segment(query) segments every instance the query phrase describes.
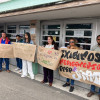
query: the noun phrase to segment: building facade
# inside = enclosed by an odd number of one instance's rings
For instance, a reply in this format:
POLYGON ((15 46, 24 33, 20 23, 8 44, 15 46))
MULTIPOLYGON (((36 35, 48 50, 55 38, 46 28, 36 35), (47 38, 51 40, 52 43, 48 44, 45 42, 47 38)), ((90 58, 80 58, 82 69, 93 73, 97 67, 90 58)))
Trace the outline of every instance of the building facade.
MULTIPOLYGON (((8 37, 10 38, 12 42, 16 41, 16 35, 19 34, 23 36, 23 35, 25 32, 29 32, 32 34, 36 34, 36 44, 39 45, 45 45, 48 36, 53 36, 54 39, 59 47, 66 46, 70 45, 68 43, 68 42, 71 37, 72 37, 76 38, 78 42, 77 45, 83 49, 88 50, 90 50, 96 43, 96 36, 100 34, 100 11, 99 13, 100 5, 100 1, 98 0, 43 0, 39 0, 39 2, 36 1, 38 0, 34 0, 34 2, 31 0, 27 0, 27 2, 24 0, 11 0, 7 1, 0 3, 0 10, 1 8, 0 15, 0 33, 4 32, 3 31, 7 32, 8 37)), ((65 78, 60 76, 57 70, 54 73, 54 77, 59 80, 65 81, 66 80, 65 78)), ((87 84, 82 83, 78 82, 75 82, 76 85, 89 89, 89 85, 87 84)), ((43 69, 40 65, 39 68, 39 74, 43 74, 43 69)), ((16 63, 15 59, 11 59, 10 62, 11 64, 16 65, 16 63)))

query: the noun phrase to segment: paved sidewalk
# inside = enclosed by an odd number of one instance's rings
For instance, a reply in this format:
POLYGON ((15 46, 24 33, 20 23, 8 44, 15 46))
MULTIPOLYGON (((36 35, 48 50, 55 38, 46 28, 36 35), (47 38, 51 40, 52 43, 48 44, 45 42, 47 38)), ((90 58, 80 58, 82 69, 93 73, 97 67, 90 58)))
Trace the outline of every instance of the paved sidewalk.
POLYGON ((71 100, 87 100, 82 98, 81 97, 70 94, 63 91, 59 89, 57 89, 53 87, 49 87, 48 85, 42 84, 39 82, 35 80, 32 80, 28 78, 21 78, 19 75, 12 72, 10 73, 8 73, 4 71, 0 73, 0 100, 68 100, 66 99, 71 100))
MULTIPOLYGON (((65 94, 72 94, 74 96, 75 95, 79 97, 83 97, 79 100, 81 100, 82 98, 86 99, 91 100, 99 100, 97 95, 95 95, 90 98, 87 97, 87 92, 88 94, 89 90, 76 86, 75 85, 75 89, 74 92, 70 93, 69 92, 69 87, 66 88, 62 87, 62 84, 65 83, 59 80, 54 79, 53 87, 51 88, 55 88, 54 87, 61 90, 65 92, 65 94)), ((35 75, 35 80, 39 82, 40 84, 41 79, 42 81, 43 75, 39 74, 37 75, 35 75)), ((15 73, 20 74, 14 70, 16 67, 17 66, 14 66, 10 65, 10 70, 15 73)), ((32 81, 29 77, 28 79, 32 81)), ((20 76, 18 77, 22 79, 20 76)), ((48 86, 48 84, 45 85, 48 86)), ((72 100, 74 100, 73 98, 72 100)), ((24 78, 23 77, 23 79, 24 79, 24 78)), ((61 100, 62 100, 62 99, 61 98, 61 100)), ((75 100, 76 100, 76 99, 75 98, 75 100)))

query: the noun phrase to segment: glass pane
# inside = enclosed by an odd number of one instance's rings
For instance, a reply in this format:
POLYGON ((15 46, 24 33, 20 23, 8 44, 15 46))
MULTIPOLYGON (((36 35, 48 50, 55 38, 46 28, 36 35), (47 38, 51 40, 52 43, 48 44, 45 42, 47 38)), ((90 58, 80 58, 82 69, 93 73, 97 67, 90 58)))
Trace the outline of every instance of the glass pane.
POLYGON ((60 25, 43 25, 43 29, 60 29, 60 25))
POLYGON ((43 31, 43 35, 60 35, 60 31, 43 31))
POLYGON ((11 36, 11 34, 7 34, 7 37, 10 38, 11 36))
POLYGON ((84 31, 84 36, 92 36, 92 31, 84 31))
POLYGON ((10 25, 6 28, 9 29, 16 29, 16 25, 10 25))
POLYGON ((8 30, 8 33, 16 33, 16 30, 8 30))
POLYGON ((22 29, 30 29, 30 26, 28 25, 20 25, 19 28, 22 29))
POLYGON ((92 49, 91 48, 91 46, 89 45, 83 45, 83 49, 88 50, 92 49))
MULTIPOLYGON (((91 38, 79 38, 75 37, 75 38, 77 41, 77 43, 91 43, 91 38)), ((66 37, 66 38, 65 42, 69 42, 69 41, 71 37, 66 37)))
POLYGON ((92 29, 92 24, 67 24, 66 27, 66 29, 92 29))
POLYGON ((74 35, 74 31, 66 31, 66 35, 74 36, 72 35, 74 35))

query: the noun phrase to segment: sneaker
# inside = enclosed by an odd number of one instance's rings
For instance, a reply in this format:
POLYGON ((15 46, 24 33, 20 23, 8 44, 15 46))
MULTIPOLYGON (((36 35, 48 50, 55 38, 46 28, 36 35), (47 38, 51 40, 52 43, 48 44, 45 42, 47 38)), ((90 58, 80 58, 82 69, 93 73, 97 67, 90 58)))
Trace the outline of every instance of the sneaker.
POLYGON ((70 83, 67 83, 67 82, 61 86, 65 87, 70 86, 70 83))
POLYGON ((20 68, 16 68, 15 71, 21 70, 20 69, 20 68))
POLYGON ((28 75, 21 75, 22 78, 26 77, 28 75))
POLYGON ((34 75, 30 77, 32 78, 31 79, 33 80, 34 79, 34 75))
POLYGON ((74 86, 70 86, 69 92, 73 92, 74 88, 74 86))
POLYGON ((20 68, 19 73, 22 73, 22 70, 20 68))

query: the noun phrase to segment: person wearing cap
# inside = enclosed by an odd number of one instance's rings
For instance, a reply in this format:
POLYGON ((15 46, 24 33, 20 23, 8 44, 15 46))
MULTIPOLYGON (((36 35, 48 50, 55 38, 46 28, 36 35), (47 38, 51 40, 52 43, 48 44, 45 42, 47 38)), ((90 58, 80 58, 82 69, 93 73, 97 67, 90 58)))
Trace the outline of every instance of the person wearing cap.
MULTIPOLYGON (((7 36, 6 37, 6 32, 2 32, 2 37, 0 39, 0 44, 11 44, 11 43, 7 36)), ((4 60, 6 64, 6 71, 9 72, 10 72, 9 67, 9 58, 5 58, 0 58, 0 72, 2 72, 2 65, 3 59, 5 59, 4 60)))
MULTIPOLYGON (((19 71, 20 74, 22 71, 22 59, 18 58, 16 58, 17 65, 17 69, 16 67, 15 71, 19 71)), ((20 35, 16 35, 16 43, 23 43, 23 40, 22 40, 20 35)))

